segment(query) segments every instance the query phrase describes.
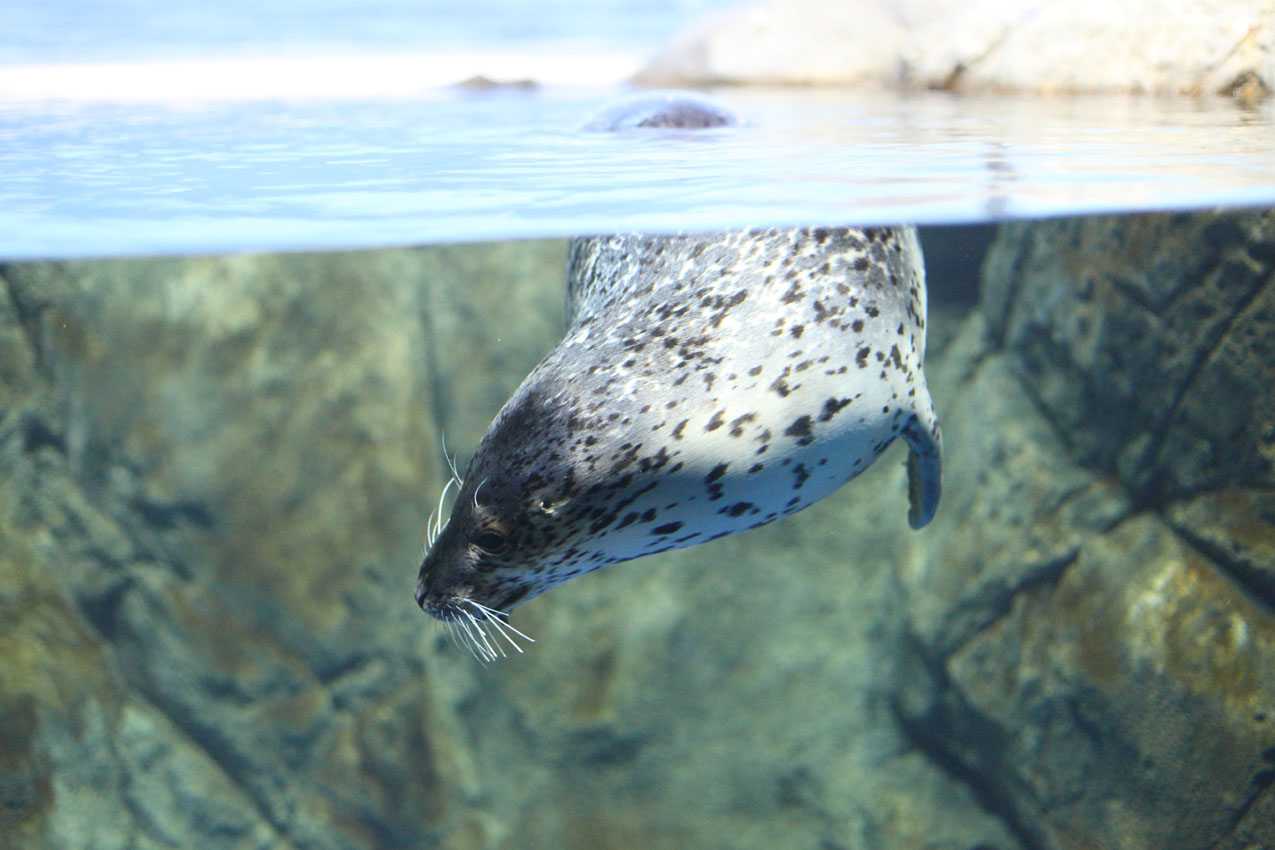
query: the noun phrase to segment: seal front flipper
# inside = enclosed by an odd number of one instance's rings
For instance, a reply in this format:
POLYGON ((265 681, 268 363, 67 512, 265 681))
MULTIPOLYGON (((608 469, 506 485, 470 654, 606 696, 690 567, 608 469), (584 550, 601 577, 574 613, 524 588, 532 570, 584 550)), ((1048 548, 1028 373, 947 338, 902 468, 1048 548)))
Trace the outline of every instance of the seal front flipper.
POLYGON ((920 529, 931 521, 937 509, 941 493, 941 477, 942 447, 940 430, 932 409, 925 397, 926 405, 914 415, 903 429, 902 434, 909 444, 910 450, 908 461, 908 485, 909 505, 908 520, 911 528, 920 529))

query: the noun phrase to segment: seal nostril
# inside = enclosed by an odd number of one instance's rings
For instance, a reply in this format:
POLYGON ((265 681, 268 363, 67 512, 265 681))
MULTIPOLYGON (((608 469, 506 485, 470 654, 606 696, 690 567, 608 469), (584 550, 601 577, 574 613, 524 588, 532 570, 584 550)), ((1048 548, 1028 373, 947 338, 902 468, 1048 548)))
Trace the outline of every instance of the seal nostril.
POLYGON ((423 581, 418 581, 414 594, 416 602, 423 610, 426 596, 427 594, 423 581))

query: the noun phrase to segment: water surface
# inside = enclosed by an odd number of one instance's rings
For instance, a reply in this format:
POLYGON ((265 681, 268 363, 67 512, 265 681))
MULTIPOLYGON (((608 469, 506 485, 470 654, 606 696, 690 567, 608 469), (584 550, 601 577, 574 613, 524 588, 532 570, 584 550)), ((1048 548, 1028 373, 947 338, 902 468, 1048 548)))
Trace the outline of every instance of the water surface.
POLYGON ((0 258, 21 258, 357 247, 552 236, 626 230, 708 229, 783 223, 971 223, 1014 218, 1178 208, 1261 205, 1275 201, 1275 137, 1270 108, 1243 109, 1228 102, 1114 98, 1045 99, 967 98, 940 94, 900 97, 838 91, 728 90, 717 94, 749 120, 747 126, 696 133, 597 134, 578 130, 591 114, 622 92, 613 88, 548 88, 477 93, 452 88, 424 90, 414 96, 355 99, 236 100, 196 103, 21 100, 0 101, 0 258))

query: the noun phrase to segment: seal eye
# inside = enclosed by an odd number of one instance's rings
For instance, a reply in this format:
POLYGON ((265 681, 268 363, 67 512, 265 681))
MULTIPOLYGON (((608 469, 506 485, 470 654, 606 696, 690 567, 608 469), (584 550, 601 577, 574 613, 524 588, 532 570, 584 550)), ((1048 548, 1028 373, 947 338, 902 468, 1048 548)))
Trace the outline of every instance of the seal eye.
POLYGON ((494 554, 501 554, 507 547, 507 541, 505 537, 496 531, 488 529, 480 532, 472 542, 475 546, 487 552, 494 554))

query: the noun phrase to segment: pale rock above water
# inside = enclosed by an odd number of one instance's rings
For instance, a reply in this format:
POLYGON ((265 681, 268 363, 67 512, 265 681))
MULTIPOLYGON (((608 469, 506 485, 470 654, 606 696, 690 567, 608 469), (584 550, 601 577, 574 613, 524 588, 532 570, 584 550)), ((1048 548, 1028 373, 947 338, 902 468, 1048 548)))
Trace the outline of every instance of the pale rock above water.
POLYGON ((868 85, 971 91, 1091 92, 1108 91, 1198 95, 1224 93, 1250 99, 1266 96, 1275 86, 1275 10, 1266 0, 1192 0, 1167 5, 1159 0, 972 0, 968 2, 869 0, 765 0, 727 9, 699 23, 659 52, 637 75, 637 82, 650 85, 772 84, 868 85))

